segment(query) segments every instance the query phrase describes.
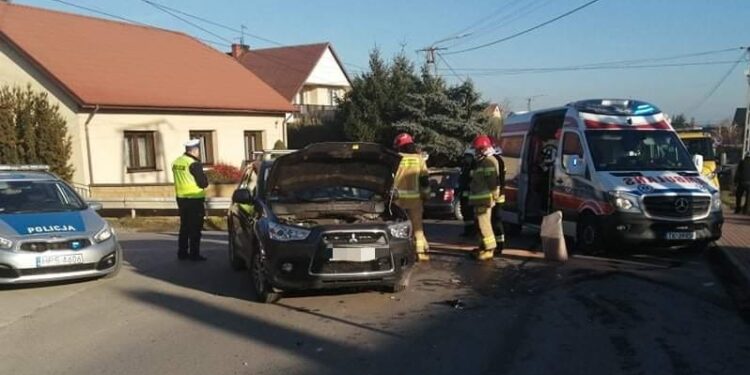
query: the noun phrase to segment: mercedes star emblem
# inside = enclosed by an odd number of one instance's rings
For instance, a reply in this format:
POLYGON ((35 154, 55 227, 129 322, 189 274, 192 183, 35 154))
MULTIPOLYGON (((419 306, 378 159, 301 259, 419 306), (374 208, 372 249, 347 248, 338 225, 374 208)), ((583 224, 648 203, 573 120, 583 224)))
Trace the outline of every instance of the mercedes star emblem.
POLYGON ((690 206, 688 199, 684 198, 677 198, 674 203, 676 212, 681 213, 683 213, 687 212, 690 206))

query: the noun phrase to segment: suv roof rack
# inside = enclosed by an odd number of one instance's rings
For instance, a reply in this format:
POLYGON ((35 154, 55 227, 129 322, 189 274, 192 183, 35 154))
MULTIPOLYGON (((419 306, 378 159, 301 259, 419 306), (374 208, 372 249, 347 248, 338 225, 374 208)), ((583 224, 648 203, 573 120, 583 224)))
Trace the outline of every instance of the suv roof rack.
POLYGON ((47 165, 31 165, 33 164, 25 165, 8 165, 4 164, 0 166, 0 171, 40 171, 49 172, 51 168, 47 165))
POLYGON ((252 152, 253 157, 256 158, 259 156, 264 160, 270 160, 275 156, 279 156, 289 154, 294 152, 298 150, 285 149, 283 150, 270 150, 256 151, 252 152))

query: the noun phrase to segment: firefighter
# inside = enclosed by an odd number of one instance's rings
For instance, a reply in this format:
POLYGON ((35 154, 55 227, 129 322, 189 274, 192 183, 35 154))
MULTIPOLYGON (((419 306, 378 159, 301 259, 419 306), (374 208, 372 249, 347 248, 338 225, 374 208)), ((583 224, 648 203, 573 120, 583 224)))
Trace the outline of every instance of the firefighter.
POLYGON ((417 148, 410 134, 406 133, 401 133, 394 138, 393 147, 402 157, 400 164, 395 177, 395 185, 397 193, 396 204, 405 210, 412 224, 414 235, 418 261, 426 261, 430 259, 427 253, 427 243, 423 227, 423 200, 430 195, 429 180, 429 175, 424 157, 417 148))
POLYGON ((480 245, 475 254, 478 260, 491 260, 494 256, 494 251, 498 245, 494 234, 492 220, 492 210, 500 196, 499 183, 499 167, 498 162, 494 155, 495 151, 489 137, 485 135, 478 135, 472 143, 476 154, 476 164, 471 176, 469 202, 474 207, 475 217, 480 233, 480 245))
POLYGON ((505 174, 506 174, 504 161, 501 156, 502 154, 502 149, 497 145, 494 149, 494 156, 498 163, 498 181, 499 193, 495 202, 495 206, 492 210, 493 230, 496 238, 496 251, 503 251, 505 241, 504 230, 502 220, 502 212, 505 201, 505 174))
POLYGON ((471 179, 471 174, 475 164, 475 153, 473 147, 468 147, 465 151, 461 163, 461 172, 459 178, 460 209, 464 224, 464 230, 461 236, 464 237, 476 237, 476 226, 473 207, 469 203, 469 190, 471 179))
POLYGON ((172 165, 176 196, 180 219, 180 225, 178 241, 178 259, 182 260, 205 261, 205 257, 200 254, 201 233, 205 215, 205 189, 208 185, 208 181, 203 169, 200 159, 200 142, 197 138, 184 143, 185 153, 176 159, 172 165))

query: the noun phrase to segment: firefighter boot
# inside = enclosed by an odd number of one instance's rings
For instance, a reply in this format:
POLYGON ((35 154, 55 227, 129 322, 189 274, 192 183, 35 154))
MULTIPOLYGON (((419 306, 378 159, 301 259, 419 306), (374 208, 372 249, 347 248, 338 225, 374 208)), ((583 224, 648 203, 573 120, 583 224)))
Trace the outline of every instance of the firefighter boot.
POLYGON ((479 261, 483 261, 492 260, 494 257, 494 250, 490 250, 476 249, 473 255, 479 261))

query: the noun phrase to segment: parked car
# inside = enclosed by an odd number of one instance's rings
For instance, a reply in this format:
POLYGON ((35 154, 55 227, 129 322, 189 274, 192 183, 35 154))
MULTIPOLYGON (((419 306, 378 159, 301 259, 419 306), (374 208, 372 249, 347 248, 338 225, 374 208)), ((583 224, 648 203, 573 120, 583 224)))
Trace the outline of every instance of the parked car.
POLYGON ((19 284, 106 276, 112 277, 119 272, 122 261, 122 251, 110 226, 95 212, 102 206, 84 202, 68 184, 50 172, 46 166, 26 166, 0 165, 0 284, 19 284))
POLYGON ((404 212, 391 202, 393 177, 400 161, 399 155, 377 144, 361 143, 319 143, 275 159, 256 162, 246 168, 243 179, 234 193, 228 214, 229 260, 234 270, 249 268, 255 294, 259 302, 274 302, 284 291, 357 287, 383 286, 395 293, 403 290, 416 257, 410 221, 404 212))
POLYGON ((457 191, 459 182, 460 169, 456 168, 450 168, 448 169, 431 169, 429 173, 429 179, 431 195, 424 203, 424 215, 427 218, 440 219, 452 219, 463 220, 460 207, 460 196, 457 191))

